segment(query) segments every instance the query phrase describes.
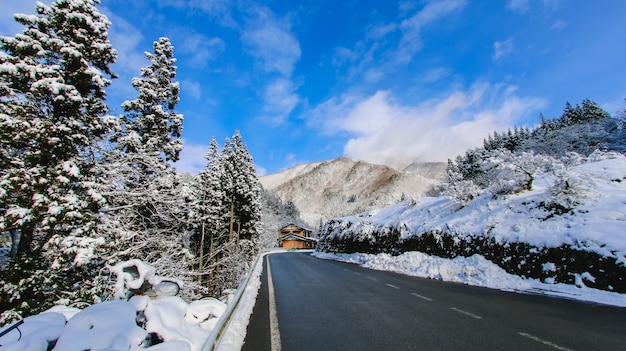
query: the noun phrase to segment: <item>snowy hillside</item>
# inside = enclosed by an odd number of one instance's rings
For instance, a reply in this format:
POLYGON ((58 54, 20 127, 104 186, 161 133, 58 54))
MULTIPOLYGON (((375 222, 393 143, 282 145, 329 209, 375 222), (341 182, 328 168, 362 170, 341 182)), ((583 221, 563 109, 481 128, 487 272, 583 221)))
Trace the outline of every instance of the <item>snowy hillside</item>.
POLYGON ((322 221, 335 217, 358 213, 367 210, 387 206, 398 202, 404 197, 414 197, 421 196, 433 186, 439 183, 439 179, 445 168, 445 164, 432 163, 420 165, 416 164, 412 165, 410 171, 400 172, 386 166, 372 164, 357 160, 342 157, 337 159, 294 167, 276 174, 260 177, 260 181, 264 188, 271 191, 279 196, 284 200, 293 202, 300 212, 303 219, 312 226, 316 226, 322 221))
POLYGON ((482 254, 508 271, 516 274, 540 279, 548 283, 561 282, 600 288, 604 290, 626 292, 626 162, 626 156, 612 153, 609 159, 593 159, 567 170, 569 185, 576 188, 575 199, 559 199, 565 203, 569 201, 568 209, 555 205, 554 185, 563 177, 555 172, 537 176, 533 189, 502 197, 483 195, 462 206, 447 198, 425 198, 330 221, 324 226, 318 251, 348 253, 355 252, 398 254, 409 251, 421 251, 449 258, 482 254))

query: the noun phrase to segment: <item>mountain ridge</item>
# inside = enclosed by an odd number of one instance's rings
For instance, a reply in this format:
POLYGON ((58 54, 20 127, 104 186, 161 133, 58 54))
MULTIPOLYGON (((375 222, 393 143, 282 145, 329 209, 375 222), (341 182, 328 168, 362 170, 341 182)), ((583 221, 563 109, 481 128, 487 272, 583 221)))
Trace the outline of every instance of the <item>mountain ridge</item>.
POLYGON ((300 212, 302 219, 313 227, 331 218, 358 213, 367 210, 394 204, 404 198, 421 196, 433 186, 439 184, 439 178, 445 170, 446 163, 414 163, 400 171, 384 165, 373 164, 361 160, 344 157, 334 159, 299 165, 274 174, 258 177, 265 189, 274 193, 284 200, 293 202, 300 212))

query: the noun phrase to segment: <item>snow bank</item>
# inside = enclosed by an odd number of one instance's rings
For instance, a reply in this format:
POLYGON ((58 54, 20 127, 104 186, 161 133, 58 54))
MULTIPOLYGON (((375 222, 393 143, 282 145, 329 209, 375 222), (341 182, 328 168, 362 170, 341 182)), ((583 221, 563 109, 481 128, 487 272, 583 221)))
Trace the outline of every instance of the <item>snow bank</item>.
MULTIPOLYGON (((154 297, 134 295, 128 300, 107 301, 89 306, 82 310, 65 306, 56 306, 40 314, 24 318, 23 323, 0 338, 1 351, 13 350, 46 351, 56 339, 56 344, 53 350, 72 351, 93 350, 141 350, 146 349, 156 351, 199 351, 207 340, 218 319, 226 309, 226 304, 216 299, 208 298, 188 303, 178 296, 154 297)), ((116 286, 116 295, 125 297, 130 290, 138 292, 148 288, 151 293, 153 287, 164 279, 155 275, 154 268, 138 260, 130 260, 110 268, 112 272, 118 273, 118 280, 116 286), (135 270, 123 269, 135 266, 135 270)), ((0 329, 0 333, 13 327, 8 325, 0 329)))
POLYGON ((398 256, 383 254, 374 255, 357 253, 351 254, 334 254, 318 252, 314 252, 313 256, 358 264, 366 268, 387 271, 391 271, 412 276, 455 282, 507 291, 541 294, 622 307, 626 307, 626 295, 588 288, 583 285, 579 287, 566 284, 548 284, 532 279, 525 279, 519 276, 510 274, 478 254, 467 258, 459 257, 452 259, 446 259, 417 252, 407 252, 398 256))

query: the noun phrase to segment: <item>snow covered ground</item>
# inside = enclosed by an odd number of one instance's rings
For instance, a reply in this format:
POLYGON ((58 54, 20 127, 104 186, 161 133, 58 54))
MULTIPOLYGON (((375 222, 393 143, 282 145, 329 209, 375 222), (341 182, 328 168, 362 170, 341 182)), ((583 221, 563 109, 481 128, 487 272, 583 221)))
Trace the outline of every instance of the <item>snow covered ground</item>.
POLYGON ((584 286, 578 287, 574 285, 562 284, 548 284, 532 279, 525 279, 519 276, 510 274, 478 254, 467 258, 459 257, 452 259, 446 259, 417 252, 408 252, 398 256, 383 254, 374 255, 357 253, 353 254, 335 254, 315 252, 313 256, 358 264, 366 268, 379 270, 390 271, 408 275, 466 284, 514 292, 541 294, 595 303, 626 307, 626 295, 589 288, 584 286))
POLYGON ((568 198, 556 198, 552 193, 558 177, 551 173, 537 176, 532 190, 499 198, 488 195, 479 197, 461 208, 453 201, 443 197, 417 199, 412 203, 405 202, 385 208, 366 212, 358 215, 340 218, 345 224, 329 235, 339 238, 353 236, 364 242, 372 238, 372 232, 383 232, 385 228, 400 228, 403 238, 419 233, 434 231, 453 233, 459 236, 491 236, 498 242, 524 242, 537 247, 556 247, 565 244, 608 257, 613 257, 626 263, 626 157, 613 153, 612 158, 591 162, 587 162, 564 171, 558 176, 566 177, 572 187, 576 187, 576 192, 568 198), (557 216, 541 205, 553 201, 566 202, 577 202, 572 211, 557 216))
POLYGON ((54 350, 71 351, 96 350, 142 350, 147 349, 155 351, 200 351, 205 343, 219 318, 225 312, 226 304, 216 299, 211 298, 188 302, 177 296, 171 296, 171 292, 165 296, 149 297, 165 281, 160 277, 156 276, 154 268, 138 260, 130 260, 112 267, 111 271, 117 273, 116 294, 119 300, 101 302, 82 309, 65 306, 56 306, 40 314, 27 317, 20 321, 17 328, 10 329, 17 324, 6 325, 0 328, 0 334, 9 331, 0 338, 0 350, 5 351, 19 350, 38 351, 47 351, 50 344, 56 342, 54 350), (140 289, 146 282, 155 290, 142 295, 135 295, 126 300, 129 289, 140 289), (135 275, 123 269, 130 266, 138 267, 135 275), (156 344, 152 341, 153 335, 158 335, 163 342, 156 344))

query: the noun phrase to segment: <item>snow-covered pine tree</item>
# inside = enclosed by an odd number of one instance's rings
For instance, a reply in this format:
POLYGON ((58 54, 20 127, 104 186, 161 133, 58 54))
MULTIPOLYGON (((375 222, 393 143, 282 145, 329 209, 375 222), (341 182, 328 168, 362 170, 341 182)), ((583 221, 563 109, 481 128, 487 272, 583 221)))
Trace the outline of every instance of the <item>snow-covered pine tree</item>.
POLYGON ((221 157, 224 171, 220 181, 224 189, 225 200, 224 204, 228 214, 226 225, 229 240, 221 246, 221 256, 219 264, 219 274, 217 278, 217 293, 225 288, 234 288, 249 267, 250 263, 258 251, 257 239, 259 234, 261 225, 260 221, 261 217, 260 193, 261 188, 251 156, 238 130, 231 139, 226 140, 221 157))
POLYGON ((182 147, 181 139, 183 116, 174 110, 179 98, 180 87, 178 82, 173 81, 176 75, 174 49, 168 38, 163 37, 154 43, 154 53, 144 53, 150 61, 150 66, 141 69, 141 77, 133 79, 132 84, 139 94, 136 99, 126 101, 121 105, 126 113, 122 117, 122 126, 125 127, 126 135, 119 138, 118 142, 120 147, 126 152, 133 153, 144 153, 154 157, 155 155, 167 161, 177 161, 182 147))
MULTIPOLYGON (((107 153, 102 169, 108 203, 102 229, 111 245, 108 260, 113 261, 139 258, 153 265, 161 275, 172 276, 191 283, 196 275, 192 271, 195 257, 190 252, 184 228, 194 197, 192 187, 182 175, 176 173, 169 163, 178 159, 182 145, 180 140, 183 116, 174 110, 178 102, 179 84, 173 81, 176 70, 172 46, 168 38, 160 38, 154 45, 154 54, 146 53, 146 57, 150 60, 149 66, 141 70, 141 77, 133 79, 133 85, 138 93, 138 98, 123 102, 124 115, 120 118, 117 133, 110 138, 116 147, 107 153)), ((194 293, 189 289, 182 289, 183 296, 194 293)))
POLYGON ((599 121, 603 120, 607 120, 611 118, 610 114, 599 106, 595 101, 588 99, 584 99, 582 103, 582 111, 583 117, 585 122, 599 121))
POLYGON ((208 294, 213 295, 216 289, 215 279, 218 274, 219 261, 222 256, 223 245, 228 242, 228 229, 227 225, 230 214, 226 199, 225 190, 222 180, 224 176, 224 166, 222 156, 219 151, 219 147, 214 137, 210 144, 210 150, 205 156, 207 163, 206 167, 196 176, 195 197, 193 208, 193 214, 191 245, 195 248, 194 252, 198 258, 198 271, 199 277, 198 281, 202 288, 207 288, 208 294), (201 285, 202 280, 208 280, 206 285, 201 285))
POLYGON ((232 172, 232 180, 230 192, 230 198, 234 204, 234 217, 238 223, 236 231, 233 235, 237 240, 242 239, 254 240, 258 235, 261 210, 260 199, 261 187, 252 158, 245 144, 239 131, 236 131, 229 146, 231 147, 226 149, 225 155, 225 162, 230 165, 232 172))
MULTIPOLYGON (((2 100, 2 147, 7 157, 3 162, 0 183, 0 196, 3 207, 0 221, 3 229, 14 228, 19 229, 19 241, 12 273, 19 279, 37 272, 20 273, 20 269, 28 267, 53 268, 48 272, 39 270, 41 281, 30 286, 22 285, 20 307, 32 313, 46 308, 55 300, 72 294, 45 294, 52 284, 58 284, 56 291, 74 291, 90 282, 82 276, 89 270, 75 269, 74 265, 90 262, 89 253, 98 240, 89 238, 96 228, 98 209, 102 204, 102 198, 95 189, 95 161, 92 147, 111 130, 111 119, 106 117, 105 90, 115 76, 109 66, 115 62, 116 54, 108 39, 109 20, 96 9, 97 0, 60 0, 48 6, 38 2, 36 9, 37 15, 16 15, 14 19, 26 27, 22 33, 12 37, 0 37, 0 92, 2 100), (42 255, 46 260, 32 265, 42 255), (30 304, 29 299, 38 300, 36 306, 30 304)), ((10 297, 1 299, 4 308, 16 307, 10 297)))

